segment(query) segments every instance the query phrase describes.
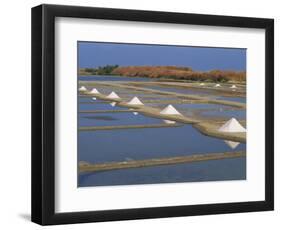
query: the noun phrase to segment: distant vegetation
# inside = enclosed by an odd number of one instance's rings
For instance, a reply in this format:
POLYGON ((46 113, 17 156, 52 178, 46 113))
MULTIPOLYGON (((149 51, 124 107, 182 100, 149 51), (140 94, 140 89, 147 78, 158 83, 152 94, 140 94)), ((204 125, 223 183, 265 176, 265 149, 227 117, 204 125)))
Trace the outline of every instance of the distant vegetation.
POLYGON ((118 65, 108 65, 104 66, 96 68, 81 68, 79 71, 80 75, 113 75, 113 73, 112 73, 114 69, 118 68, 118 65))
POLYGON ((93 68, 88 68, 80 69, 80 75, 117 75, 133 77, 163 78, 169 79, 199 81, 220 82, 237 81, 241 82, 246 81, 246 71, 227 71, 223 70, 199 71, 194 71, 189 67, 167 66, 134 66, 120 67, 117 65, 107 65, 103 67, 93 68))

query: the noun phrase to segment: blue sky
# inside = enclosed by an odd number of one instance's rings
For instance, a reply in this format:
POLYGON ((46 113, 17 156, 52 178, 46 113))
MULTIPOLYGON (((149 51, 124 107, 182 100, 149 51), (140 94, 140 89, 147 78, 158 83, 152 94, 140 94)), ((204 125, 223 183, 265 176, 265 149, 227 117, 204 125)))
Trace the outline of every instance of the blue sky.
POLYGON ((128 66, 132 65, 136 66, 151 65, 149 66, 158 65, 165 65, 186 66, 196 70, 206 71, 214 69, 229 70, 235 70, 242 71, 246 70, 246 49, 218 48, 199 47, 179 46, 147 45, 112 43, 82 42, 78 42, 78 59, 80 68, 89 67, 95 67, 107 65, 107 64, 112 65, 128 66))

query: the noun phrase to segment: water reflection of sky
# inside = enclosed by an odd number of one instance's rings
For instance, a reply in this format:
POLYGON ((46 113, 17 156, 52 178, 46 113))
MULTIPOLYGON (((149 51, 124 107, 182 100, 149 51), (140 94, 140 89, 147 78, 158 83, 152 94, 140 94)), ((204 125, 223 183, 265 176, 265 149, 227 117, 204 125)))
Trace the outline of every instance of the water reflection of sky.
POLYGON ((218 117, 231 118, 233 117, 237 119, 246 119, 246 110, 224 110, 220 111, 209 111, 203 112, 199 115, 205 116, 212 117, 218 117))
MULTIPOLYGON (((95 132, 79 132, 78 136, 79 146, 79 161, 86 161, 96 163, 115 161, 123 161, 129 158, 136 160, 139 159, 145 159, 186 155, 201 153, 223 152, 232 151, 232 148, 227 145, 223 140, 210 137, 203 135, 190 125, 185 125, 181 127, 157 128, 136 129, 114 130, 106 130, 95 132)), ((246 146, 245 144, 240 144, 235 150, 245 150, 246 146)))
MULTIPOLYGON (((246 150, 246 144, 228 141, 206 136, 202 134, 190 125, 178 127, 135 129, 105 130, 90 132, 86 131, 78 132, 78 161, 84 161, 92 163, 100 163, 116 161, 125 161, 168 157, 207 153, 213 153, 246 150)), ((232 180, 241 180, 246 179, 246 158, 242 158, 218 160, 191 163, 140 168, 116 170, 94 173, 83 173, 79 175, 78 186, 87 186, 115 185, 182 182, 232 180)), ((78 126, 109 126, 171 123, 155 118, 147 117, 141 114, 135 114, 133 112, 110 113, 79 113, 78 126)), ((184 114, 192 113, 192 111, 201 110, 201 115, 212 117, 222 116, 227 118, 234 117, 238 119, 246 119, 246 111, 234 109, 228 106, 213 104, 174 104, 173 106, 184 114)), ((98 99, 94 100, 90 97, 78 97, 78 108, 80 111, 91 110, 127 110, 128 108, 118 106, 118 104, 112 104, 98 99)), ((116 93, 123 98, 129 99, 137 96, 142 100, 170 100, 175 98, 168 96, 160 97, 156 94, 124 89, 115 89, 116 93)), ((92 76, 90 77, 79 77, 79 80, 102 81, 148 81, 156 79, 113 76, 92 76)), ((155 89, 181 93, 210 95, 210 91, 162 87, 148 87, 155 89)), ((246 102, 246 98, 230 97, 219 97, 212 95, 216 98, 226 100, 242 102, 246 102)), ((109 87, 97 87, 100 92, 104 94, 108 94, 113 90, 109 87)), ((152 105, 163 109, 168 104, 147 104, 145 105, 152 105)))
POLYGON ((208 95, 212 93, 209 90, 193 89, 180 88, 172 87, 155 86, 146 86, 146 88, 158 90, 169 92, 173 92, 185 94, 189 94, 204 95, 208 95))
POLYGON ((223 97, 217 97, 216 99, 222 100, 231 101, 237 102, 246 103, 246 97, 225 97, 221 96, 223 97))
POLYGON ((130 112, 123 112, 119 113, 100 113, 96 114, 92 113, 80 113, 79 116, 79 126, 110 126, 131 125, 138 125, 153 124, 157 124, 164 123, 162 120, 154 118, 144 116, 138 113, 130 112))
POLYGON ((88 110, 125 110, 129 108, 124 107, 120 107, 116 105, 114 105, 110 103, 93 103, 81 104, 80 102, 79 107, 79 111, 88 110))
POLYGON ((183 164, 170 165, 141 168, 137 168, 117 170, 86 174, 79 174, 79 182, 78 186, 102 186, 109 185, 146 184, 165 183, 210 181, 233 180, 246 180, 246 158, 235 158, 233 159, 228 159, 198 162, 183 164))

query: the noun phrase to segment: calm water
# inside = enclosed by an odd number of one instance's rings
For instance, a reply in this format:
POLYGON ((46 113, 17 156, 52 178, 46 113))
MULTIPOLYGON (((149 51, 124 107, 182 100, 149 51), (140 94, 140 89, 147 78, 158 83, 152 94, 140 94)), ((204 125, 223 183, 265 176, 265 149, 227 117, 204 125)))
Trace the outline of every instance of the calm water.
POLYGON ((246 119, 246 110, 225 110, 221 111, 209 111, 203 112, 199 115, 203 115, 213 117, 218 117, 231 118, 233 117, 237 119, 246 119))
POLYGON ((163 91, 180 93, 187 94, 192 94, 205 96, 207 95, 212 97, 215 99, 225 100, 229 101, 233 101, 237 102, 246 103, 246 97, 223 97, 225 96, 216 97, 214 93, 209 90, 200 89, 196 90, 188 89, 167 87, 157 86, 146 86, 146 88, 154 89, 163 91))
MULTIPOLYGON (((78 132, 78 161, 84 161, 92 163, 100 163, 118 161, 125 161, 177 156, 206 153, 246 150, 246 145, 241 143, 228 143, 223 140, 205 136, 195 129, 190 125, 184 125, 180 127, 134 129, 106 130, 98 131, 88 131, 78 132)), ((94 173, 84 173, 79 175, 78 186, 102 186, 111 185, 144 184, 162 183, 183 182, 223 180, 241 180, 246 178, 246 158, 238 158, 236 159, 228 159, 172 165, 148 167, 144 168, 114 170, 110 171, 94 173)), ((95 126, 149 124, 156 124, 163 123, 163 120, 144 116, 141 114, 135 114, 132 112, 124 112, 118 113, 109 112, 105 113, 79 113, 79 126, 95 126)), ((174 105, 178 110, 187 112, 198 109, 206 109, 206 116, 217 116, 223 114, 226 116, 231 116, 242 111, 229 110, 230 107, 221 105, 211 104, 178 104, 174 105)), ((94 100, 90 97, 79 97, 78 109, 81 111, 86 110, 127 110, 128 108, 123 107, 100 100, 94 100)), ((102 81, 150 81, 155 79, 143 78, 136 78, 117 76, 101 76, 81 77, 80 75, 79 80, 102 81)), ((130 98, 136 95, 142 100, 148 99, 155 99, 159 100, 174 99, 169 97, 159 97, 155 94, 146 94, 141 92, 121 90, 116 90, 117 94, 123 97, 130 98)), ((185 93, 202 94, 204 90, 175 89, 185 93)), ((112 90, 108 88, 97 89, 103 93, 110 93, 112 90)), ((165 107, 165 104, 161 104, 160 107, 165 107)))
MULTIPOLYGON (((181 127, 155 128, 137 129, 111 130, 107 130, 91 132, 84 131, 79 133, 78 137, 79 145, 79 161, 85 161, 93 163, 97 163, 117 161, 123 161, 128 159, 132 159, 136 160, 163 157, 168 157, 201 153, 223 152, 232 151, 232 148, 227 145, 223 140, 205 136, 200 133, 190 125, 185 125, 181 127)), ((235 150, 245 150, 246 146, 245 144, 239 144, 235 150)))
POLYGON ((177 108, 182 109, 205 109, 209 110, 213 109, 217 110, 218 109, 229 109, 233 107, 217 104, 202 104, 204 103, 200 104, 201 103, 197 104, 195 103, 193 104, 181 104, 175 105, 177 108))
POLYGON ((114 105, 116 104, 110 103, 98 103, 92 102, 94 103, 90 103, 84 104, 80 103, 78 104, 79 108, 79 111, 88 110, 127 110, 127 108, 125 107, 121 107, 114 105))
POLYGON ((183 182, 217 181, 226 180, 246 180, 246 158, 237 158, 235 159, 227 159, 183 164, 160 166, 144 168, 127 169, 108 171, 96 173, 84 174, 79 175, 79 182, 78 186, 82 187, 89 186, 119 185, 134 184, 168 183, 183 182))
POLYGON ((96 114, 92 113, 80 113, 79 116, 79 126, 107 126, 126 125, 132 125, 153 124, 157 124, 164 123, 162 120, 154 118, 146 117, 138 113, 134 112, 123 112, 119 113, 100 113, 96 114))
POLYGON ((184 88, 174 87, 175 88, 171 87, 155 86, 146 86, 146 88, 148 88, 158 90, 170 92, 182 93, 183 94, 188 94, 205 95, 209 95, 210 93, 210 91, 206 90, 202 90, 200 89, 196 90, 184 88))
POLYGON ((79 76, 78 79, 80 81, 155 81, 155 79, 139 77, 131 77, 121 76, 103 75, 95 75, 91 76, 79 76))
POLYGON ((222 100, 232 101, 237 102, 246 103, 246 97, 217 97, 217 99, 222 100))

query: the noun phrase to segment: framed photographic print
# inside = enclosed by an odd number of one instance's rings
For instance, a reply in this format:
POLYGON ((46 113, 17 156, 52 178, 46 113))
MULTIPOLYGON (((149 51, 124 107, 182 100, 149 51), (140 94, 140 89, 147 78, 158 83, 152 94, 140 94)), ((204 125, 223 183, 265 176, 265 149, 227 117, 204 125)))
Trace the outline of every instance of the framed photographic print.
POLYGON ((274 147, 274 21, 269 19, 116 9, 50 5, 40 5, 32 9, 32 221, 44 225, 121 220, 259 211, 273 210, 274 204, 273 169, 274 147))

